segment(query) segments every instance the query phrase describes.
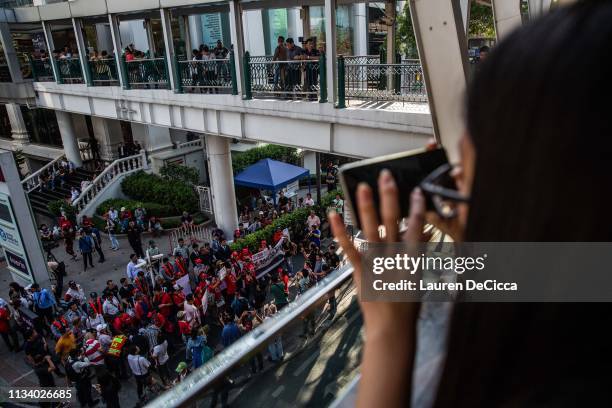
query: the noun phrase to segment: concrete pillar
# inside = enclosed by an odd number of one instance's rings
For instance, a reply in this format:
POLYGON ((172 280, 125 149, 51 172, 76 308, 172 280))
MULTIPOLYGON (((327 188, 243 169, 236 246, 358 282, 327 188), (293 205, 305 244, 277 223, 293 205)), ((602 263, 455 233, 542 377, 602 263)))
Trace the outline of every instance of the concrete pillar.
POLYGON ((302 6, 300 16, 301 16, 302 24, 302 30, 304 39, 306 39, 310 38, 311 34, 309 33, 311 32, 310 27, 310 10, 309 6, 302 6))
MULTIPOLYGON (((230 33, 235 64, 236 74, 238 93, 242 95, 244 87, 243 69, 244 43, 243 27, 242 12, 240 4, 238 0, 229 0, 230 12, 229 11, 230 28, 230 33)), ((232 190, 233 188, 233 182, 232 184, 232 190)))
POLYGON ((202 26, 201 15, 193 15, 189 17, 189 27, 190 41, 192 49, 197 49, 202 42, 202 26))
POLYGON ((4 51, 5 57, 12 80, 13 83, 20 83, 24 81, 22 76, 21 69, 17 55, 13 45, 12 37, 8 23, 2 22, 0 25, 0 40, 2 47, 4 51))
POLYGON ((123 135, 120 122, 121 121, 92 116, 91 118, 94 137, 98 143, 99 148, 100 158, 106 162, 110 162, 118 158, 118 149, 119 145, 123 140, 123 135))
POLYGON ((21 145, 27 144, 31 141, 25 124, 20 105, 13 103, 5 104, 8 115, 11 128, 11 133, 13 140, 17 143, 21 145))
POLYGON ((177 91, 178 85, 176 82, 176 68, 174 63, 175 53, 171 24, 171 19, 170 10, 161 8, 160 11, 165 51, 165 58, 168 69, 170 89, 177 91))
POLYGON ((336 20, 337 0, 325 0, 324 7, 325 29, 326 45, 325 43, 326 63, 326 70, 327 90, 328 102, 335 105, 337 94, 337 71, 336 20))
POLYGON ((83 164, 80 153, 76 134, 72 118, 70 113, 58 110, 56 113, 57 120, 61 135, 62 142, 66 158, 70 161, 77 167, 81 167, 83 164))
POLYGON ((75 34, 75 38, 77 45, 83 80, 84 84, 92 84, 92 79, 90 76, 90 72, 87 68, 88 64, 88 50, 85 43, 83 33, 83 26, 82 19, 78 18, 72 18, 72 22, 73 28, 75 34))
POLYGON ((468 35, 469 29, 470 10, 471 4, 471 0, 460 0, 460 5, 463 24, 465 34, 468 35))
POLYGON ((126 78, 122 69, 121 68, 122 48, 121 39, 117 17, 117 16, 113 14, 108 14, 109 21, 109 25, 115 58, 118 69, 117 70, 119 78, 120 84, 124 89, 128 87, 128 78, 126 78))
POLYGON ((185 48, 186 56, 188 60, 191 59, 192 46, 191 35, 190 20, 190 16, 186 15, 180 16, 181 20, 182 18, 184 32, 183 35, 184 36, 185 48))
POLYGON ((218 227, 224 231, 226 237, 231 238, 234 230, 238 226, 237 209, 234 186, 230 146, 231 139, 212 135, 206 135, 205 139, 206 143, 206 150, 208 161, 210 180, 213 202, 213 208, 215 220, 218 227))
MULTIPOLYGON (((395 0, 391 0, 390 2, 385 3, 385 13, 387 24, 386 51, 386 64, 395 64, 395 57, 396 49, 395 45, 396 29, 396 4, 395 0)), ((394 75, 389 75, 390 80, 394 75)))
POLYGON ((134 141, 139 141, 145 150, 150 153, 154 153, 172 148, 173 146, 170 128, 150 125, 136 123, 132 122, 131 124, 132 134, 134 141))
POLYGON ((512 32, 516 28, 522 24, 522 19, 520 11, 520 2, 512 0, 492 0, 491 2, 493 9, 494 20, 497 39, 499 41, 512 32))
POLYGON ((355 27, 354 30, 354 37, 353 41, 354 45, 354 55, 368 55, 368 32, 367 9, 367 3, 357 3, 353 4, 354 22, 355 27))

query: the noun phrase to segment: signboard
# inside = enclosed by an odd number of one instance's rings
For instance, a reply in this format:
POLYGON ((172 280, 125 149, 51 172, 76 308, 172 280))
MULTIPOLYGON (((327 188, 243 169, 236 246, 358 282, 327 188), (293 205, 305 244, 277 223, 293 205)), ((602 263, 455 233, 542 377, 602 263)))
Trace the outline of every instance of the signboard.
POLYGON ((186 296, 192 293, 189 279, 189 275, 188 274, 176 280, 176 285, 180 287, 185 296, 186 296))
POLYGON ((202 26, 202 31, 204 44, 211 45, 216 45, 216 42, 219 40, 223 41, 223 33, 221 17, 221 13, 213 13, 209 14, 205 14, 201 16, 202 26))
POLYGON ((11 270, 19 274, 26 275, 23 277, 31 281, 33 276, 21 238, 18 226, 16 222, 10 198, 6 193, 0 193, 0 245, 4 248, 8 265, 11 270))

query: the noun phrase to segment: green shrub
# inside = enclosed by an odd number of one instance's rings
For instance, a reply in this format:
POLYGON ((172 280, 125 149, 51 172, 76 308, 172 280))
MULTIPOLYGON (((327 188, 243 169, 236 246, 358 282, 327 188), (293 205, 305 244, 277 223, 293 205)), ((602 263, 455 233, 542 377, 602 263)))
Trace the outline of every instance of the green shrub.
POLYGON ((76 221, 76 212, 75 208, 64 200, 56 200, 48 203, 47 207, 51 213, 57 217, 61 216, 62 209, 65 213, 67 218, 72 221, 76 221))
POLYGON ((257 147, 244 152, 236 153, 232 153, 232 163, 234 174, 236 174, 242 171, 247 167, 263 159, 267 158, 292 164, 297 165, 299 161, 299 157, 295 148, 273 145, 264 145, 266 146, 257 147))
POLYGON ((171 207, 175 214, 179 214, 183 211, 194 212, 198 211, 198 198, 195 191, 191 185, 185 182, 174 180, 166 179, 160 176, 140 171, 126 177, 121 184, 123 193, 132 199, 140 202, 157 203, 166 206, 171 207))
POLYGON ((163 166, 160 170, 160 175, 165 179, 169 180, 182 182, 190 184, 197 184, 199 181, 199 173, 196 168, 175 164, 170 164, 163 166))
POLYGON ((180 215, 180 213, 170 206, 156 203, 121 199, 109 199, 99 205, 96 210, 96 214, 102 216, 107 213, 110 208, 112 207, 119 211, 123 206, 133 212, 138 207, 144 208, 149 216, 163 217, 176 216, 180 215))
POLYGON ((268 243, 272 243, 273 236, 276 229, 277 228, 283 229, 288 228, 293 240, 296 236, 301 237, 306 224, 306 220, 310 212, 310 208, 301 208, 280 217, 275 220, 269 225, 262 229, 250 234, 243 238, 238 240, 231 245, 232 250, 238 251, 247 246, 252 253, 257 252, 261 241, 265 239, 268 243))

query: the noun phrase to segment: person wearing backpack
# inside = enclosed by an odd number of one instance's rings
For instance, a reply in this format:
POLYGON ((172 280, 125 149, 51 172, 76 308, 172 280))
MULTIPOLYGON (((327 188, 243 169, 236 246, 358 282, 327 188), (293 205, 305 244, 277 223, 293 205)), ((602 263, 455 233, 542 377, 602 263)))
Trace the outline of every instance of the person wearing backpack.
POLYGON ((74 384, 77 394, 77 398, 82 408, 83 407, 94 407, 99 401, 98 399, 94 400, 91 393, 92 385, 89 369, 90 363, 77 349, 73 349, 70 353, 68 358, 65 363, 65 367, 67 379, 74 384))

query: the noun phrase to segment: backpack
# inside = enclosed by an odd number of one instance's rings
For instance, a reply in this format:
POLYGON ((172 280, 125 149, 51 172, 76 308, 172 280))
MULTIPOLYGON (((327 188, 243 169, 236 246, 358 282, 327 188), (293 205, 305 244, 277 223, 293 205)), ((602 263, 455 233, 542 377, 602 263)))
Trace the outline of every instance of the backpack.
POLYGON ((209 347, 210 346, 204 345, 201 353, 202 359, 202 364, 206 363, 207 362, 211 359, 212 359, 214 355, 214 351, 209 347))

